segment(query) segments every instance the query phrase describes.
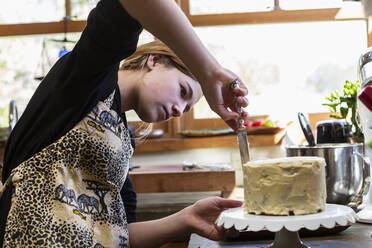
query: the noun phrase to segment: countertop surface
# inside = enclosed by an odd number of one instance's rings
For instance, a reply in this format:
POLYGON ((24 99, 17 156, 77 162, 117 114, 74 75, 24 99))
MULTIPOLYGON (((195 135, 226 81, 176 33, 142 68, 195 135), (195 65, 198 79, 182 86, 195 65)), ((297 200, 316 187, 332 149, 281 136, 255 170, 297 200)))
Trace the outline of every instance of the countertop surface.
MULTIPOLYGON (((300 238, 304 244, 313 248, 363 248, 372 247, 372 224, 355 223, 352 226, 345 230, 336 234, 328 236, 318 236, 312 237, 300 238)), ((188 247, 191 248, 244 248, 260 248, 264 247, 273 242, 273 240, 239 240, 231 242, 217 242, 209 240, 192 233, 188 247)))

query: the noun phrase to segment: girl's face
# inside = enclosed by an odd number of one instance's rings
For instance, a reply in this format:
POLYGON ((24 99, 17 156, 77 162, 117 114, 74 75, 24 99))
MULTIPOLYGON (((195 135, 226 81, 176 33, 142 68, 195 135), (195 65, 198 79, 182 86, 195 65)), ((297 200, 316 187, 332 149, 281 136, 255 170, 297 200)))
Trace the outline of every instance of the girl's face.
POLYGON ((160 122, 168 120, 173 117, 179 117, 185 112, 189 111, 202 96, 202 91, 199 83, 190 77, 173 67, 167 67, 161 62, 159 56, 150 55, 146 65, 147 69, 139 85, 138 98, 136 112, 141 119, 146 122, 160 122))

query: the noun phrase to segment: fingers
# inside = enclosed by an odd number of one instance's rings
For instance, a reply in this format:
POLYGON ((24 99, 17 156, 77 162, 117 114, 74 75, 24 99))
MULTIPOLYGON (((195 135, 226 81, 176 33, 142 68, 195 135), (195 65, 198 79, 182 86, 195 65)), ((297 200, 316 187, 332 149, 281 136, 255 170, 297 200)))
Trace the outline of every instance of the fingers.
POLYGON ((230 120, 235 120, 239 118, 239 114, 236 112, 230 111, 223 105, 221 104, 216 106, 215 112, 220 115, 222 119, 226 122, 230 120))
POLYGON ((225 121, 233 130, 237 130, 238 128, 238 124, 237 120, 233 119, 234 120, 229 120, 225 121))
MULTIPOLYGON (((232 113, 236 113, 236 115, 237 117, 233 119, 226 120, 223 118, 228 125, 230 127, 234 130, 237 130, 239 128, 238 119, 239 115, 235 112, 230 112, 232 113)), ((246 122, 248 119, 249 114, 248 113, 244 111, 242 115, 243 115, 243 118, 246 122)))
MULTIPOLYGON (((202 236, 206 237, 212 240, 220 240, 225 237, 229 234, 230 230, 226 230, 223 226, 219 226, 216 224, 216 220, 222 211, 229 208, 233 208, 242 206, 243 202, 237 200, 227 199, 220 197, 210 197, 198 201, 194 204, 193 210, 197 221, 193 221, 198 225, 191 224, 193 231, 197 233, 202 236)), ((189 220, 194 218, 188 218, 189 220)))
MULTIPOLYGON (((234 118, 232 119, 226 119, 221 115, 220 115, 223 120, 234 130, 237 130, 238 128, 238 122, 239 114, 237 112, 233 112, 227 111, 234 114, 229 115, 234 118)), ((244 110, 243 109, 242 116, 245 121, 247 121, 248 120, 249 114, 244 110)))
MULTIPOLYGON (((250 104, 247 98, 248 90, 246 86, 238 76, 226 69, 224 69, 219 72, 217 79, 212 79, 220 82, 220 84, 212 84, 212 91, 208 88, 203 89, 203 91, 209 104, 213 111, 217 113, 229 126, 235 130, 237 130, 238 126, 237 121, 239 117, 238 111, 236 108, 236 104, 243 108, 245 108, 250 104), (236 79, 239 83, 239 87, 231 88, 232 84, 236 79)), ((248 119, 248 113, 243 109, 243 119, 248 119)))
POLYGON ((249 102, 247 98, 242 96, 240 96, 236 98, 236 100, 240 106, 244 108, 248 106, 249 104, 249 102))
POLYGON ((221 209, 234 208, 242 206, 243 202, 239 200, 227 199, 222 198, 218 198, 217 202, 217 207, 221 209))
POLYGON ((242 82, 239 87, 234 88, 233 91, 234 96, 236 96, 235 101, 237 101, 240 106, 244 108, 248 106, 249 102, 247 97, 246 97, 248 93, 248 90, 242 82))
MULTIPOLYGON (((237 80, 240 82, 240 86, 233 89, 231 93, 234 97, 233 102, 229 103, 229 107, 232 111, 237 113, 238 111, 236 108, 236 102, 242 109, 242 118, 246 120, 248 117, 248 113, 243 109, 249 105, 249 102, 247 97, 246 97, 248 93, 248 90, 242 81, 238 78, 237 80)), ((240 116, 236 114, 237 118, 231 119, 224 119, 227 124, 235 130, 238 128, 237 120, 240 116)))
POLYGON ((235 238, 239 237, 240 233, 240 232, 233 227, 229 229, 228 229, 225 234, 225 237, 228 238, 235 238))
POLYGON ((219 240, 224 240, 233 239, 239 237, 240 233, 240 232, 233 227, 226 229, 222 226, 218 226, 216 225, 215 227, 217 231, 216 236, 215 234, 214 240, 218 241, 219 240))
MULTIPOLYGON (((244 85, 246 84, 240 83, 240 87, 237 87, 233 89, 233 93, 238 96, 246 96, 248 94, 248 90, 246 86, 244 85)), ((239 82, 241 82, 240 79, 239 82)))
MULTIPOLYGON (((216 113, 220 115, 223 120, 226 121, 230 120, 235 119, 235 120, 239 118, 239 114, 237 112, 237 108, 236 110, 234 102, 230 102, 232 103, 220 104, 216 105, 214 109, 213 109, 216 113), (232 110, 230 111, 228 110, 226 106, 230 106, 228 107, 232 110)), ((248 106, 249 104, 247 97, 243 96, 238 96, 238 97, 234 99, 238 104, 240 107, 244 108, 248 106)), ((243 108, 243 117, 244 119, 249 116, 248 115, 247 110, 246 112, 243 108)))

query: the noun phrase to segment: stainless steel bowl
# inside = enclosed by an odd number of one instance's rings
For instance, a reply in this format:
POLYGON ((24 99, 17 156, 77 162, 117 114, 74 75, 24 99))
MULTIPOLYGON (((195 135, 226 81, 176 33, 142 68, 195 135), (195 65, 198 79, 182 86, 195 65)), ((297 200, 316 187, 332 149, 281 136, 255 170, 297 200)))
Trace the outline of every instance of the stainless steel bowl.
POLYGON ((286 147, 286 152, 287 156, 312 156, 323 157, 326 162, 326 174, 327 196, 327 202, 346 205, 355 203, 362 195, 367 193, 369 188, 370 174, 369 158, 364 157, 363 144, 335 143, 330 144, 319 144, 315 146, 290 146, 286 147))

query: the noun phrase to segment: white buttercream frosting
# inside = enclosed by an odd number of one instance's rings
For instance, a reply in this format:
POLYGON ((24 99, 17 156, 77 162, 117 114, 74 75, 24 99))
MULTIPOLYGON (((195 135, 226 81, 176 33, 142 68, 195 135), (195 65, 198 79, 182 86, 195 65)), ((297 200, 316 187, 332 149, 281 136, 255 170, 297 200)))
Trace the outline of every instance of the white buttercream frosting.
POLYGON ((249 162, 243 165, 244 181, 244 197, 245 195, 244 207, 245 211, 249 213, 272 215, 301 215, 315 213, 325 210, 326 196, 325 168, 326 164, 324 158, 318 157, 287 157, 283 158, 269 159, 249 162))

